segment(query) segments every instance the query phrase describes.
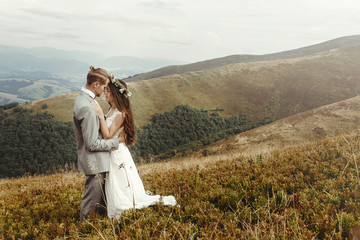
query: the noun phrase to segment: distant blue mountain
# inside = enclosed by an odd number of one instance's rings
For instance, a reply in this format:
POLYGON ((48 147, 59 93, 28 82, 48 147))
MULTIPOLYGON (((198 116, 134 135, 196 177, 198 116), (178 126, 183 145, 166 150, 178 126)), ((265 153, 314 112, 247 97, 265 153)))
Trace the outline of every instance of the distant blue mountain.
POLYGON ((50 58, 44 58, 36 57, 32 55, 24 53, 18 52, 0 52, 0 69, 7 72, 18 71, 46 71, 52 73, 65 73, 69 74, 84 73, 89 66, 88 64, 75 60, 62 59, 50 58))
POLYGON ((33 48, 28 48, 0 45, 0 86, 0 103, 5 104, 16 101, 20 103, 54 96, 75 91, 85 84, 86 78, 90 65, 107 69, 111 73, 120 78, 124 78, 174 64, 182 64, 182 62, 174 60, 154 58, 142 58, 126 56, 119 56, 107 57, 88 52, 78 51, 68 51, 45 47, 33 48))
POLYGON ((128 56, 117 56, 107 57, 90 52, 61 50, 53 48, 43 47, 33 48, 11 47, 13 46, 0 45, 0 72, 17 71, 47 71, 51 73, 61 73, 68 74, 87 73, 90 65, 104 68, 110 71, 114 71, 123 75, 130 75, 142 73, 154 70, 163 67, 176 64, 183 64, 184 62, 169 59, 153 58, 143 58, 128 56))

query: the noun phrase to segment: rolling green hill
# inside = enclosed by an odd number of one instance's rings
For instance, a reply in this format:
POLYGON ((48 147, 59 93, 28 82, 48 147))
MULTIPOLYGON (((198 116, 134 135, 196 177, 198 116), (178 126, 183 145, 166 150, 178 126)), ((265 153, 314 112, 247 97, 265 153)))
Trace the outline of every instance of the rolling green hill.
MULTIPOLYGON (((176 74, 148 80, 129 83, 129 87, 133 93, 132 100, 136 123, 139 127, 146 125, 153 114, 166 112, 181 104, 186 104, 197 109, 222 110, 221 114, 225 117, 232 115, 245 114, 249 120, 256 122, 265 118, 276 120, 301 112, 356 96, 360 93, 360 45, 351 47, 347 47, 298 58, 233 64, 211 69, 181 74, 176 74)), ((73 103, 76 93, 72 93, 51 98, 35 101, 23 106, 40 110, 42 105, 46 103, 48 107, 46 110, 55 115, 57 119, 71 121, 73 103)), ((99 99, 104 108, 108 108, 103 99, 99 99)))
POLYGON ((297 58, 335 49, 352 46, 360 44, 360 35, 355 35, 353 36, 348 36, 335 39, 326 42, 313 45, 297 49, 276 53, 261 55, 235 55, 203 61, 198 62, 190 64, 182 65, 176 65, 164 67, 156 70, 145 73, 140 74, 126 79, 130 81, 135 81, 144 80, 152 78, 160 77, 173 74, 180 74, 195 71, 199 71, 207 69, 219 67, 231 64, 248 62, 263 61, 267 61, 283 59, 297 58))

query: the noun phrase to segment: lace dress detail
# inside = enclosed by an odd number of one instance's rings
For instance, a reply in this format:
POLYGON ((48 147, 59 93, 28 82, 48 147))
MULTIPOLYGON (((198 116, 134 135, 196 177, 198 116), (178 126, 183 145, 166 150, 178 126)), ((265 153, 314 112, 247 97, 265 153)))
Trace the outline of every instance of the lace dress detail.
MULTIPOLYGON (((120 143, 118 149, 111 152, 110 167, 105 185, 105 191, 107 202, 108 217, 118 219, 123 211, 130 209, 140 209, 160 202, 166 205, 176 206, 176 199, 172 196, 150 195, 146 193, 143 184, 129 150, 124 143, 120 143)), ((110 127, 116 116, 122 113, 116 109, 114 110, 110 110, 106 119, 107 126, 110 127)), ((117 138, 124 127, 121 127, 113 138, 117 138)))

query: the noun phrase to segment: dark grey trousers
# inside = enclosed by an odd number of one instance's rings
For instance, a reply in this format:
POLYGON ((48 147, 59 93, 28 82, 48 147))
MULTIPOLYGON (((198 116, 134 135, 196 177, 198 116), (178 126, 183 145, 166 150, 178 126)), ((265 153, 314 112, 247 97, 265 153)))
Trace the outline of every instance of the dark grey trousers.
POLYGON ((86 175, 84 191, 84 194, 81 201, 80 220, 80 221, 84 221, 89 213, 93 212, 97 212, 101 214, 105 214, 106 213, 105 202, 106 202, 105 195, 104 186, 105 188, 105 181, 106 173, 98 173, 100 174, 92 175, 86 175))

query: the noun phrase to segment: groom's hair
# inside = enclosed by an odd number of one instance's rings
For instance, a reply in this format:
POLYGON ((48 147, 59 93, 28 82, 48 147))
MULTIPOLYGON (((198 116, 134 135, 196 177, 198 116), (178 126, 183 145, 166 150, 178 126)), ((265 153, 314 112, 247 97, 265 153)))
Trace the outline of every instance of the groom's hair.
POLYGON ((109 80, 110 78, 110 77, 108 73, 105 69, 101 68, 96 68, 96 69, 92 66, 90 66, 90 71, 88 72, 87 79, 87 84, 89 87, 92 83, 97 82, 98 82, 101 84, 105 84, 108 78, 109 80))

